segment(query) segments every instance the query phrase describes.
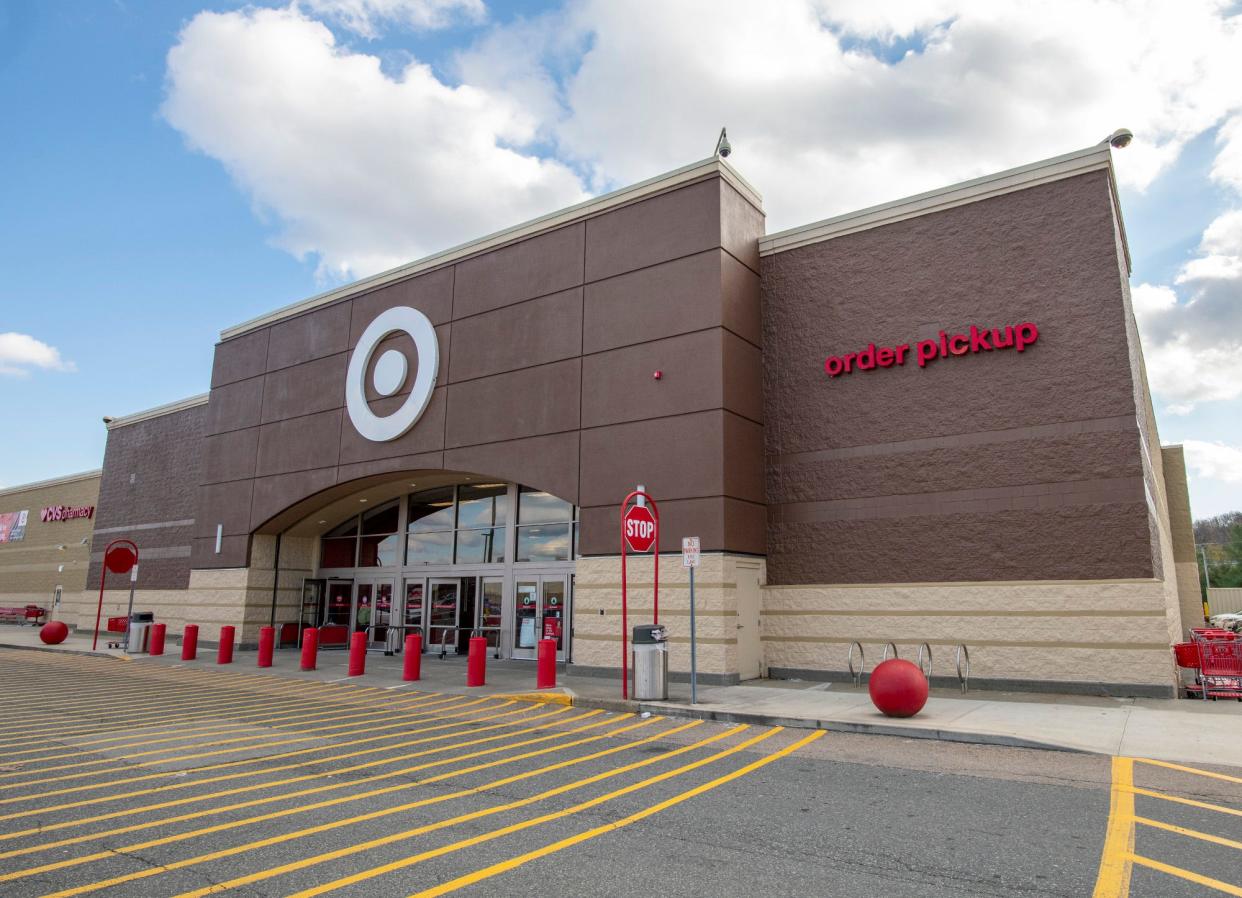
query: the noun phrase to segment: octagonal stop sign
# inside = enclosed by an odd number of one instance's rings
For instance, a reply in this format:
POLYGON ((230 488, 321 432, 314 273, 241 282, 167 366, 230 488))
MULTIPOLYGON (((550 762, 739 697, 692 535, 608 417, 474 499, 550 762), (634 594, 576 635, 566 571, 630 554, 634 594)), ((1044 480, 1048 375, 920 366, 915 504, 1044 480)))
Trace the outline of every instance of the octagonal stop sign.
POLYGON ((650 510, 645 506, 634 505, 627 510, 623 519, 623 535, 630 549, 637 553, 645 553, 651 551, 655 541, 656 522, 650 510))

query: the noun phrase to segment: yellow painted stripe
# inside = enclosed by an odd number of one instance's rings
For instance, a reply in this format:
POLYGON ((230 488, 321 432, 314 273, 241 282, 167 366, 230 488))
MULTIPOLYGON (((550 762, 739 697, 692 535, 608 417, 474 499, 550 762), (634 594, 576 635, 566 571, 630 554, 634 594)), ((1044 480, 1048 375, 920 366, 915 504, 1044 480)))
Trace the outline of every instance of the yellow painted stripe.
MULTIPOLYGON (((720 740, 748 728, 745 724, 678 749, 552 789, 531 797, 483 809, 396 833, 275 867, 210 887, 180 894, 174 898, 197 898, 239 885, 249 884, 371 849, 528 805, 545 798, 564 793, 587 784, 597 782, 639 767, 647 766, 720 740)), ((432 804, 450 797, 466 796, 538 774, 532 771, 448 796, 425 799, 421 804, 432 804)), ((646 739, 616 747, 613 751, 623 751, 664 737, 665 733, 659 733, 646 739)), ((351 877, 351 881, 360 881, 379 874, 372 871, 364 871, 351 877)), ((551 771, 567 765, 563 763, 545 768, 551 771)), ((748 741, 752 743, 767 736, 765 734, 748 741)), ((519 830, 534 823, 518 824, 519 830)), ((465 843, 453 843, 463 848, 465 843)), ((450 845, 447 850, 457 850, 450 845)), ((671 732, 687 728, 683 726, 671 732)))
POLYGON ((1125 898, 1129 895, 1132 869, 1131 860, 1135 840, 1134 815, 1133 759, 1126 757, 1113 757, 1109 817, 1093 898, 1125 898))
POLYGON ((1142 817, 1135 817, 1136 823, 1163 830, 1180 835, 1189 837, 1236 849, 1242 850, 1242 841, 1238 841, 1171 824, 1142 817))
MULTIPOLYGON (((781 728, 775 727, 725 750, 559 811, 552 812, 507 826, 351 875, 295 893, 286 898, 308 898, 374 878, 389 872, 410 867, 420 862, 500 838, 507 835, 567 817, 621 796, 686 773, 741 751, 776 734, 781 728)), ((176 898, 190 898, 192 892, 176 898)), ((643 766, 644 761, 630 767, 643 766)), ((648 759, 647 764, 659 759, 648 759)), ((472 815, 462 815, 464 819, 472 815)))
POLYGON ((1141 788, 1132 788, 1133 794, 1156 798, 1171 802, 1230 815, 1242 817, 1242 810, 1180 797, 1141 788))
POLYGON ((516 693, 503 693, 505 697, 517 700, 573 706, 573 696, 564 693, 542 692, 518 692, 516 693))
POLYGON ((736 770, 678 794, 635 813, 523 854, 478 870, 432 888, 417 893, 410 898, 430 898, 458 890, 512 870, 534 860, 544 857, 605 834, 613 832, 742 777, 773 762, 826 735, 826 731, 816 731, 781 749, 736 770))
MULTIPOLYGON (((234 829, 244 826, 293 816, 324 808, 409 789, 461 775, 466 771, 453 771, 411 783, 404 783, 365 792, 358 792, 332 799, 233 821, 113 849, 107 849, 96 853, 45 864, 0 875, 0 882, 5 882, 62 869, 133 852, 174 843, 234 829)), ((134 830, 207 815, 229 810, 229 808, 214 808, 207 811, 165 821, 159 821, 130 828, 134 830)), ((478 765, 479 768, 513 762, 518 758, 508 758, 490 764, 478 765)), ((78 842, 97 837, 102 834, 93 834, 65 842, 78 842)), ((5 854, 5 856, 28 853, 25 849, 5 854)), ((53 845, 37 846, 38 850, 51 849, 53 845)), ((545 751, 560 750, 566 746, 559 745, 545 751)), ((561 736, 572 735, 571 731, 556 735, 561 736)), ((454 763, 456 758, 440 763, 454 763)), ((282 799, 294 796, 278 796, 282 799)), ((635 728, 637 724, 623 729, 635 728)), ((353 784, 340 784, 346 787, 353 784)), ((594 714, 604 713, 596 710, 594 714)), ((532 752, 531 755, 544 752, 532 752)), ((570 741, 569 745, 578 744, 570 741)), ((430 764, 422 766, 437 766, 430 764)))
POLYGON ((1130 860, 1145 867, 1222 892, 1228 895, 1242 897, 1242 887, 1202 875, 1186 869, 1169 865, 1147 857, 1131 854, 1130 860))
POLYGON ((1158 760, 1137 758, 1136 761, 1146 764, 1179 771, 1233 783, 1242 784, 1242 777, 1232 776, 1202 769, 1158 760))

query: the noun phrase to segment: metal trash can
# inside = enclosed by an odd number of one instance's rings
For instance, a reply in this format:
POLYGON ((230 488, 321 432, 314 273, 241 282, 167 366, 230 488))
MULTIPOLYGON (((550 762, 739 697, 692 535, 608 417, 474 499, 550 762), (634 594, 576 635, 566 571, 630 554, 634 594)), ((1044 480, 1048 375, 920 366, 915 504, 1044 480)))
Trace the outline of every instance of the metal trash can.
POLYGON ((668 700, 668 664, 667 631, 663 625, 640 625, 633 628, 632 643, 632 695, 635 700, 668 700))
POLYGON ((133 612, 130 617, 128 638, 126 651, 130 653, 144 653, 148 651, 150 629, 154 621, 154 612, 133 612))

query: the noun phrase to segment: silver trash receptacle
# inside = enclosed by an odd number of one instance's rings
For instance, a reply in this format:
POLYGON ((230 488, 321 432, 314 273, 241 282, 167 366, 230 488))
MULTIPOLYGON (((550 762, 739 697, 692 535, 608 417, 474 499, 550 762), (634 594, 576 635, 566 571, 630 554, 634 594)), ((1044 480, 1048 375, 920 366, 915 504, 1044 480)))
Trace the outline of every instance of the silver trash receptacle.
POLYGON ((154 616, 153 612, 134 612, 130 618, 128 638, 125 650, 129 653, 143 653, 148 652, 150 629, 153 624, 154 616))
POLYGON ((668 665, 667 632, 662 625, 640 625, 633 628, 632 643, 632 697, 636 700, 668 700, 668 665))

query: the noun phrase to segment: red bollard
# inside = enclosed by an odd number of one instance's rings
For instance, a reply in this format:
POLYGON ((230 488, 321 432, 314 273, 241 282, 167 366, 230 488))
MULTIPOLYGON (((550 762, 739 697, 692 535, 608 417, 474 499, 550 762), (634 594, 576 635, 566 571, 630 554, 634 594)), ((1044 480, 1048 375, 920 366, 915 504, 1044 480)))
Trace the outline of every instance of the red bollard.
POLYGON ((467 677, 466 686, 471 687, 477 687, 485 685, 485 673, 487 646, 486 637, 471 637, 469 641, 467 667, 467 677))
POLYGON ((166 634, 166 624, 162 623, 156 623, 152 626, 149 644, 149 654, 153 656, 161 655, 164 653, 166 634))
POLYGON ((268 626, 260 628, 257 664, 258 668, 272 667, 275 635, 274 627, 268 626))
POLYGON ((199 629, 198 625, 189 624, 185 628, 183 633, 181 661, 191 661, 196 659, 197 642, 199 629))
POLYGON ((556 688, 556 655, 557 647, 556 640, 550 639, 542 639, 538 641, 537 654, 537 689, 556 688))
POLYGON ((217 664, 227 664, 232 663, 235 632, 235 627, 230 625, 221 626, 217 660, 217 664))
POLYGON ((352 635, 349 655, 347 676, 362 676, 365 672, 365 664, 367 636, 365 632, 357 632, 352 635))
POLYGON ((422 636, 418 633, 414 633, 407 636, 405 642, 405 653, 403 661, 403 681, 418 681, 421 675, 422 636))
POLYGON ((303 631, 302 636, 301 663, 299 668, 303 671, 312 671, 316 669, 318 642, 318 628, 309 628, 303 631))

